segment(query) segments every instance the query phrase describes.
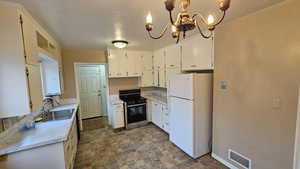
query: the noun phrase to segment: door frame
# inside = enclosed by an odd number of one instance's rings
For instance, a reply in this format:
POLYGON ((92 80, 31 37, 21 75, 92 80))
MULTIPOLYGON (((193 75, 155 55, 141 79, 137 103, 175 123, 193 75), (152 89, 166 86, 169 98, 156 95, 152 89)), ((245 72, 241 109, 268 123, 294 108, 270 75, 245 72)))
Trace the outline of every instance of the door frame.
MULTIPOLYGON (((108 64, 106 63, 102 63, 94 62, 96 63, 80 62, 75 62, 74 65, 75 82, 76 92, 76 98, 77 102, 79 105, 80 107, 80 100, 79 83, 79 70, 78 70, 80 66, 103 66, 105 67, 105 71, 106 87, 106 103, 105 107, 107 112, 107 117, 109 112, 108 113, 109 107, 108 108, 109 98, 109 87, 108 68, 108 64)), ((81 132, 83 129, 81 111, 79 107, 79 109, 80 126, 81 132)))
POLYGON ((299 169, 300 167, 300 86, 298 92, 299 92, 298 103, 297 113, 296 130, 295 136, 294 151, 294 156, 293 165, 293 169, 299 169))

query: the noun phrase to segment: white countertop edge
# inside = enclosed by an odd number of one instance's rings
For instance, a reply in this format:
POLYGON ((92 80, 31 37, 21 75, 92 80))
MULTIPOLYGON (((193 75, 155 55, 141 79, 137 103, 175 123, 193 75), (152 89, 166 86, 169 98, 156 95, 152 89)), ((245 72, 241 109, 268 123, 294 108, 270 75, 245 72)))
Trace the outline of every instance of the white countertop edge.
POLYGON ((40 147, 45 146, 52 144, 54 144, 62 142, 68 139, 66 138, 68 137, 62 137, 64 138, 59 138, 43 142, 35 144, 34 144, 27 146, 14 146, 0 151, 0 155, 10 154, 22 151, 31 149, 40 147))
POLYGON ((144 95, 141 97, 143 97, 150 100, 162 103, 163 104, 167 104, 167 99, 165 98, 159 97, 161 96, 148 95, 144 95))
MULTIPOLYGON (((65 110, 74 109, 72 118, 68 120, 66 120, 66 123, 69 123, 68 128, 66 134, 62 137, 55 138, 50 140, 30 145, 24 146, 13 145, 13 146, 0 150, 0 155, 10 154, 13 153, 26 150, 35 148, 47 145, 54 144, 65 141, 67 140, 71 127, 76 116, 76 113, 78 109, 79 105, 77 104, 67 104, 69 105, 64 105, 51 109, 51 111, 60 111, 65 110)), ((50 122, 43 122, 46 123, 52 123, 50 122)))

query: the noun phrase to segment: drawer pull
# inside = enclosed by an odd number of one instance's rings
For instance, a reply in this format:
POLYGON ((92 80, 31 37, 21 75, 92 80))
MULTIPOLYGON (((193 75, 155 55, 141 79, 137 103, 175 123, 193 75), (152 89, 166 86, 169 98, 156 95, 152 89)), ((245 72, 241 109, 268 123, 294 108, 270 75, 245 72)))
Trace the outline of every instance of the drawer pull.
POLYGON ((191 67, 196 67, 196 65, 191 65, 191 67))

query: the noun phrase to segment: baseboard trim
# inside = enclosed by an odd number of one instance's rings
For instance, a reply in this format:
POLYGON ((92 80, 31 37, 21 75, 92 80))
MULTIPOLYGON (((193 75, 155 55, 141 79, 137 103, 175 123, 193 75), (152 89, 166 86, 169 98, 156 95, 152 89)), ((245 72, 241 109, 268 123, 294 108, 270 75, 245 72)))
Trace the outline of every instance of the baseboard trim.
POLYGON ((225 160, 214 153, 211 154, 213 158, 226 166, 231 169, 240 169, 238 168, 225 160))

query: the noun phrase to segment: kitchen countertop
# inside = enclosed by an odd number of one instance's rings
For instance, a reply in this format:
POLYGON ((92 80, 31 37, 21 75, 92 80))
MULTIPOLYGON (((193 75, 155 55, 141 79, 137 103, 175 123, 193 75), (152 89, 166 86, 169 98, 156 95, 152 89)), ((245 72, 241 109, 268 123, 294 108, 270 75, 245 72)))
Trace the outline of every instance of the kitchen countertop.
POLYGON ((155 95, 151 94, 145 94, 147 95, 142 95, 142 97, 144 97, 150 100, 159 102, 163 104, 167 104, 167 98, 165 97, 155 95))
POLYGON ((23 131, 17 130, 17 132, 11 134, 4 138, 1 138, 0 155, 3 155, 25 150, 42 146, 52 144, 58 143, 67 140, 71 127, 72 123, 76 116, 76 113, 78 108, 78 104, 71 104, 67 105, 57 106, 49 111, 58 111, 74 109, 72 117, 70 119, 53 121, 43 122, 37 123, 35 128, 27 131, 23 131))
POLYGON ((110 103, 114 105, 119 104, 123 104, 124 103, 121 99, 120 101, 119 95, 110 95, 110 103))

